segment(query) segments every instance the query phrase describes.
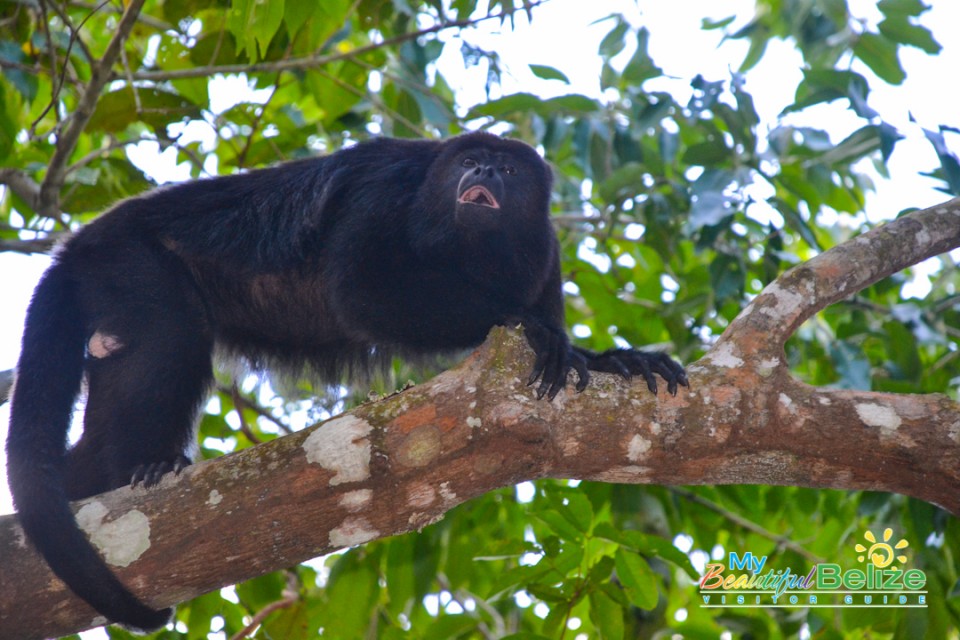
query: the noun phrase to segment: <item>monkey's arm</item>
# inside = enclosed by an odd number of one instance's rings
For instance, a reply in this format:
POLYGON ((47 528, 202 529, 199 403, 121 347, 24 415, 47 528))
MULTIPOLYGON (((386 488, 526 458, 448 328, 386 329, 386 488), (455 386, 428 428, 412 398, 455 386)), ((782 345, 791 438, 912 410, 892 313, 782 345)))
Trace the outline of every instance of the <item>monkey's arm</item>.
POLYGON ((589 381, 589 370, 618 374, 629 380, 635 376, 642 376, 652 394, 659 390, 655 375, 660 375, 667 383, 667 391, 675 396, 679 385, 689 387, 684 368, 666 354, 659 352, 648 352, 627 348, 615 348, 598 353, 579 347, 572 346, 566 334, 559 266, 551 271, 551 276, 532 314, 516 318, 524 326, 527 339, 536 354, 536 362, 527 384, 533 385, 540 378, 537 394, 539 399, 545 395, 552 400, 565 385, 568 373, 573 368, 578 374, 577 392, 584 391, 589 381))

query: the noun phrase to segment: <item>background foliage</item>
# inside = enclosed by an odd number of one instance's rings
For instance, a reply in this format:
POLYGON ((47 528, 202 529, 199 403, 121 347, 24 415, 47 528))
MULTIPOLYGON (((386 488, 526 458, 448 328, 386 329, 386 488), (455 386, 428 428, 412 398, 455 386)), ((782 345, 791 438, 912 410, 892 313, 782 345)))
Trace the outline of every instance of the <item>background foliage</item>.
MULTIPOLYGON (((760 289, 783 270, 867 228, 862 214, 870 167, 883 174, 902 134, 870 106, 871 88, 905 80, 898 53, 908 46, 936 56, 940 46, 916 19, 925 9, 920 0, 881 0, 883 20, 873 28, 850 13, 845 0, 757 0, 755 16, 703 21, 703 27, 749 43, 748 54, 728 77, 694 77, 690 101, 648 87, 665 72, 648 54, 649 32, 614 14, 601 44, 603 101, 574 93, 546 100, 530 94, 501 95, 498 55, 472 43, 472 25, 487 21, 509 28, 538 3, 512 0, 326 0, 316 3, 276 0, 149 0, 69 161, 59 217, 42 216, 8 188, 0 201, 0 242, 5 250, 29 252, 95 216, 111 203, 150 188, 153 182, 125 153, 133 145, 147 140, 174 151, 194 177, 236 171, 342 147, 374 135, 439 137, 482 126, 537 144, 557 172, 553 208, 563 247, 568 319, 580 344, 600 350, 617 344, 666 345, 684 362, 695 360, 760 289), (793 102, 774 123, 761 123, 744 79, 777 38, 799 49, 805 67, 793 102), (486 102, 473 106, 458 103, 458 78, 445 77, 436 63, 445 47, 458 48, 465 66, 486 68, 486 102), (832 100, 848 104, 863 126, 842 140, 819 128, 791 124, 794 116, 832 100), (213 104, 237 74, 250 86, 243 101, 218 111, 213 104)), ((420 533, 377 542, 206 596, 180 607, 176 627, 158 638, 230 637, 273 604, 257 637, 294 639, 324 633, 334 638, 620 637, 757 638, 956 638, 960 607, 956 592, 960 527, 934 506, 898 496, 761 486, 666 488, 547 481, 500 491, 462 506, 420 533), (819 559, 850 563, 863 530, 889 527, 910 541, 910 563, 928 575, 928 609, 703 609, 694 586, 706 557, 732 551, 769 555, 768 567, 808 567, 819 559)), ((924 299, 903 298, 908 272, 885 280, 808 322, 787 346, 795 374, 815 385, 956 395, 960 371, 960 271, 945 255, 924 299)), ((0 4, 0 166, 22 169, 41 182, 57 141, 117 23, 121 4, 24 0, 0 4)), ((349 405, 356 390, 315 389, 259 379, 234 382, 226 375, 201 424, 204 456, 253 445, 349 405)), ((960 194, 960 167, 942 128, 926 132, 941 166, 917 167, 940 181, 945 194, 960 194)), ((535 75, 564 83, 564 69, 532 64, 535 75)), ((397 363, 395 381, 420 375, 397 363)))

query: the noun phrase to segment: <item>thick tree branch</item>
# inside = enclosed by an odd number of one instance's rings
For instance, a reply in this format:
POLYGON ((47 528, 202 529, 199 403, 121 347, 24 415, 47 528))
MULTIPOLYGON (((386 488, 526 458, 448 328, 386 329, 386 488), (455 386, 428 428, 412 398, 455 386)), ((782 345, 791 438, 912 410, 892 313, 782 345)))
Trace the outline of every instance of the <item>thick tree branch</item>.
POLYGON ((878 281, 926 259, 960 247, 960 197, 942 204, 910 214, 880 226, 791 269, 772 283, 741 313, 724 334, 718 347, 739 350, 742 354, 761 353, 777 358, 782 356, 783 346, 804 321, 831 304, 848 297, 878 281))
MULTIPOLYGON (((793 379, 782 358, 783 323, 794 326, 825 303, 853 293, 904 262, 890 258, 884 268, 870 257, 890 236, 900 239, 891 255, 912 252, 915 260, 959 245, 956 201, 905 217, 914 221, 849 242, 784 275, 753 303, 703 359, 687 367, 691 386, 676 397, 650 395, 644 384, 599 374, 583 394, 564 390, 553 402, 537 401, 533 390, 522 385, 533 359, 521 335, 501 328, 462 365, 410 390, 367 405, 315 427, 219 459, 200 463, 148 490, 125 488, 75 503, 91 537, 108 558, 134 549, 135 562, 115 570, 136 593, 155 606, 164 606, 343 547, 422 528, 465 500, 520 481, 549 477, 628 483, 675 485, 750 483, 890 491, 915 496, 960 514, 960 404, 942 395, 908 395, 815 388, 793 379)), ((54 579, 24 538, 14 516, 0 518, 0 637, 34 638, 61 635, 103 623, 54 579)))

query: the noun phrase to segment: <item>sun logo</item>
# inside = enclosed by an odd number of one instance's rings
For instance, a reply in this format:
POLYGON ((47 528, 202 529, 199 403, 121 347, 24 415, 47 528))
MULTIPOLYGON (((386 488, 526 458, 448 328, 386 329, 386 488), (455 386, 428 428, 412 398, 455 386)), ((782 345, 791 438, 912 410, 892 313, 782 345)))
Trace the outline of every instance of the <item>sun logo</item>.
POLYGON ((896 555, 895 549, 899 550, 908 547, 910 543, 905 539, 901 539, 892 546, 888 543, 892 537, 893 531, 890 527, 884 530, 882 542, 878 542, 872 531, 868 530, 864 533, 864 538, 872 544, 869 548, 859 543, 855 545, 854 550, 863 555, 858 556, 858 560, 862 562, 868 559, 878 568, 884 568, 890 565, 895 559, 901 563, 905 563, 908 558, 904 555, 896 555))

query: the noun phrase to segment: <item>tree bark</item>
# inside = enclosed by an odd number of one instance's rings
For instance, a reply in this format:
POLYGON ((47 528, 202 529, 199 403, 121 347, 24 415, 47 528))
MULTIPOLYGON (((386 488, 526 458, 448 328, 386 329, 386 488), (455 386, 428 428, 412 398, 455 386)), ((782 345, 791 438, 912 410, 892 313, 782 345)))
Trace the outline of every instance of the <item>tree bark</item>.
MULTIPOLYGON (((467 361, 429 382, 278 440, 193 466, 149 490, 124 488, 75 503, 81 522, 122 579, 150 605, 165 606, 344 547, 424 527, 460 503, 494 489, 548 476, 625 483, 676 484, 755 483, 901 492, 939 505, 956 515, 960 513, 960 404, 943 395, 909 395, 815 388, 793 379, 786 365, 782 345, 801 323, 819 310, 908 265, 960 246, 960 203, 960 198, 901 218, 835 248, 782 275, 745 309, 705 357, 687 368, 691 387, 674 396, 649 394, 644 384, 597 373, 586 391, 578 395, 569 387, 552 402, 535 400, 534 390, 523 385, 533 358, 520 333, 499 328, 467 361)), ((67 634, 104 623, 55 578, 25 540, 14 516, 0 518, 0 637, 35 638, 67 634)))

